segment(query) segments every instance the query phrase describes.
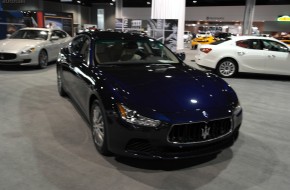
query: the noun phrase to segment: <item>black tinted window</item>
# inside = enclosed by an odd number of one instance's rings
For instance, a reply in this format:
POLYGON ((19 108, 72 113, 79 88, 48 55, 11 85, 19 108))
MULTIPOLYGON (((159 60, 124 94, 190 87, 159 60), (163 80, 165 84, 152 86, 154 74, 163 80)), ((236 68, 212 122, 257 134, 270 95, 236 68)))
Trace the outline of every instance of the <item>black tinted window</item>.
POLYGON ((84 40, 82 36, 79 36, 75 38, 74 39, 71 43, 71 49, 72 53, 78 54, 79 53, 80 53, 82 48, 84 44, 84 40))
POLYGON ((271 51, 287 52, 289 51, 287 47, 284 45, 278 42, 270 40, 262 40, 263 48, 263 49, 271 51))
POLYGON ((66 38, 67 36, 67 34, 66 33, 62 31, 56 30, 57 31, 53 31, 52 36, 56 36, 60 38, 66 38))
POLYGON ((236 42, 236 45, 243 48, 249 48, 249 40, 240 40, 236 42))

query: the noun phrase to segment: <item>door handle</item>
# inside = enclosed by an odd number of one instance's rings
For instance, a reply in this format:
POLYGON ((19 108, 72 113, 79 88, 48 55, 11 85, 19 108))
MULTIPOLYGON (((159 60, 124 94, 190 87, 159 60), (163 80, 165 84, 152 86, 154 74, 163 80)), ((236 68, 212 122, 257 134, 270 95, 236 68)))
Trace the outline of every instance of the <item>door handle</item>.
POLYGON ((236 52, 240 55, 244 55, 246 53, 244 52, 236 52))

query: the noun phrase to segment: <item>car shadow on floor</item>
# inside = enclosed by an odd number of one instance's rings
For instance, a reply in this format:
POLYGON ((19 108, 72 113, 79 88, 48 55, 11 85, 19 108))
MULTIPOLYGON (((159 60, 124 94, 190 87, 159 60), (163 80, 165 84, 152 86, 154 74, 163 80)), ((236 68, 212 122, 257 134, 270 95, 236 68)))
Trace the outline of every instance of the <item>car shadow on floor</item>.
MULTIPOLYGON (((219 154, 211 154, 213 155, 202 156, 193 158, 183 159, 172 160, 152 159, 145 159, 125 157, 115 157, 116 161, 125 165, 130 166, 136 168, 150 170, 154 170, 173 171, 188 168, 200 165, 216 160, 219 154)), ((233 154, 231 149, 226 149, 228 150, 223 150, 227 152, 226 154, 222 153, 223 155, 220 157, 227 157, 226 160, 230 160, 232 158, 233 154)))
POLYGON ((28 71, 43 70, 50 69, 48 68, 54 67, 56 62, 55 61, 53 62, 49 62, 47 67, 44 69, 40 69, 36 66, 28 65, 23 66, 19 65, 0 65, 0 71, 15 71, 19 72, 24 71, 28 71))
POLYGON ((246 79, 251 79, 262 80, 266 80, 283 81, 290 81, 290 76, 282 75, 278 75, 262 74, 245 73, 240 73, 235 77, 233 78, 246 79))

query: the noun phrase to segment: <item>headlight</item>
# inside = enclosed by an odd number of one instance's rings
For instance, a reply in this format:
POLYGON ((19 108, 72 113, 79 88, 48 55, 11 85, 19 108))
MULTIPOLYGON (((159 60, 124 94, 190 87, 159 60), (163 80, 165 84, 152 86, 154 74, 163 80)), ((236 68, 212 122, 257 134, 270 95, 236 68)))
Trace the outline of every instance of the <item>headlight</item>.
POLYGON ((152 127, 156 127, 161 123, 160 121, 148 118, 137 113, 137 111, 132 110, 121 104, 117 104, 122 120, 123 119, 127 122, 133 124, 139 125, 141 126, 152 127))
POLYGON ((35 51, 37 49, 33 47, 31 48, 29 48, 25 50, 21 51, 21 54, 29 54, 35 51))
POLYGON ((242 107, 241 107, 239 102, 238 101, 234 107, 234 111, 233 109, 234 115, 238 116, 241 112, 242 111, 242 107))

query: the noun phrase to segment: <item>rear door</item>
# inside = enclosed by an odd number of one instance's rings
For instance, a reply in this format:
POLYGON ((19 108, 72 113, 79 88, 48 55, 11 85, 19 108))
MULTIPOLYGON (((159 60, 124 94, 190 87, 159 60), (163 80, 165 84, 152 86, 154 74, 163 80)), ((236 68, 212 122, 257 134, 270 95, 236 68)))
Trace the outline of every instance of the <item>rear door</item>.
POLYGON ((262 49, 261 42, 259 39, 242 39, 244 40, 240 40, 236 41, 236 47, 237 45, 236 52, 236 56, 239 63, 239 70, 242 72, 248 72, 263 73, 265 70, 266 63, 266 59, 264 53, 262 49))

